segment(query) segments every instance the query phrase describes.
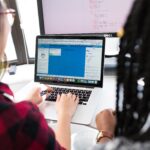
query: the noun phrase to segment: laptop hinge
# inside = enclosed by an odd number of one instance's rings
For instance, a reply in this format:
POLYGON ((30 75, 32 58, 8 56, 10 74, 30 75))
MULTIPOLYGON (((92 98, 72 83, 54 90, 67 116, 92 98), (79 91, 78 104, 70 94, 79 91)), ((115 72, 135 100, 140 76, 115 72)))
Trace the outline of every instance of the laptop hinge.
MULTIPOLYGON (((96 86, 83 85, 79 85, 71 84, 67 85, 69 84, 60 83, 62 84, 58 83, 60 84, 54 83, 50 83, 49 85, 57 86, 64 87, 62 86, 72 87, 76 87, 88 89, 88 88, 92 89, 96 86)), ((40 84, 48 84, 44 82, 43 82, 40 84)))

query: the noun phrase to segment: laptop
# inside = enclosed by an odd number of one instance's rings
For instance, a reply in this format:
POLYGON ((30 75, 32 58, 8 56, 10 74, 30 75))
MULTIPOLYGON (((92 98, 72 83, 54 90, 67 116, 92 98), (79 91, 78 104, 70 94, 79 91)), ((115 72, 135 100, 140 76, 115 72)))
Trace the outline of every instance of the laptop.
POLYGON ((38 82, 50 85, 54 90, 49 96, 42 104, 40 107, 41 112, 43 113, 46 119, 57 120, 57 115, 55 105, 57 94, 66 93, 70 92, 76 95, 78 95, 80 100, 75 114, 72 119, 72 123, 84 124, 88 125, 91 121, 96 108, 96 106, 99 102, 99 98, 101 94, 103 85, 103 77, 104 55, 104 51, 105 41, 104 37, 92 36, 85 36, 75 35, 77 36, 69 35, 40 35, 36 37, 36 45, 35 68, 35 74, 34 78, 35 82, 38 82))

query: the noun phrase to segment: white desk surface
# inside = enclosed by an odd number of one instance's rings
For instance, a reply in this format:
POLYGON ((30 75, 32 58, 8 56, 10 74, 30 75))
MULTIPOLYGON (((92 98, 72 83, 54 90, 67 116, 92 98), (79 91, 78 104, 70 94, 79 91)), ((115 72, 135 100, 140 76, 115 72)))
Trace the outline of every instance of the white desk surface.
MULTIPOLYGON (((93 115, 93 119, 90 125, 91 127, 95 127, 95 115, 100 111, 106 108, 110 108, 115 109, 115 102, 116 84, 115 77, 113 76, 104 76, 104 82, 103 87, 101 93, 101 97, 99 97, 99 103, 97 105, 94 116, 93 115)), ((31 90, 33 86, 37 85, 39 84, 32 81, 31 81, 29 82, 25 86, 15 93, 15 98, 16 102, 18 102, 25 98, 27 93, 31 90)))
MULTIPOLYGON (((32 88, 35 83, 33 82, 34 78, 34 65, 24 65, 20 66, 17 66, 16 74, 14 75, 9 75, 7 72, 4 77, 2 81, 10 85, 11 88, 13 88, 17 102, 20 101, 25 97, 27 92, 32 88)), ((101 93, 101 97, 99 97, 99 102, 95 111, 95 115, 94 114, 93 119, 90 125, 90 126, 95 127, 95 116, 98 112, 106 108, 110 108, 115 109, 115 105, 116 85, 116 77, 114 76, 104 75, 102 92, 101 93)))
MULTIPOLYGON (((78 135, 82 135, 80 139, 81 140, 82 140, 81 138, 87 137, 86 133, 91 135, 91 139, 89 141, 95 140, 96 135, 98 130, 94 129, 96 127, 95 122, 95 117, 98 112, 106 108, 110 108, 115 109, 115 105, 116 85, 116 77, 114 76, 109 76, 104 75, 104 79, 103 86, 101 94, 101 97, 99 97, 99 102, 95 111, 95 113, 92 120, 90 125, 89 126, 73 124, 71 126, 72 134, 72 138, 74 138, 78 135)), ((34 76, 33 74, 34 70, 34 66, 32 65, 25 65, 22 67, 18 67, 17 70, 16 75, 12 75, 12 76, 6 74, 4 77, 2 81, 9 84, 11 88, 11 86, 16 87, 16 85, 18 85, 17 90, 15 87, 14 90, 18 92, 15 93, 15 97, 17 101, 17 102, 24 98, 26 94, 27 91, 30 91, 30 88, 32 88, 31 84, 32 85, 37 84, 33 82, 33 78, 34 76), (23 83, 24 88, 21 88, 19 87, 23 84, 20 83, 23 83)), ((47 123, 55 130, 56 123, 51 121, 47 123)), ((73 139, 72 141, 74 141, 73 139)))

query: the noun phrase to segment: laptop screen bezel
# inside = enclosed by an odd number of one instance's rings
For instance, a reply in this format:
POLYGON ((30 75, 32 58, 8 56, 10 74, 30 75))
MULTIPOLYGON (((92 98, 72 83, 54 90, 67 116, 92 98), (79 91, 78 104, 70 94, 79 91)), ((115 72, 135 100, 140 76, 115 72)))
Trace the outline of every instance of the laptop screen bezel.
POLYGON ((102 89, 103 85, 103 80, 104 64, 104 59, 105 55, 104 57, 105 43, 105 38, 103 37, 98 36, 94 35, 96 36, 91 35, 93 36, 87 35, 83 36, 82 34, 82 36, 78 35, 74 35, 70 34, 72 35, 40 35, 36 36, 36 45, 35 49, 36 47, 35 56, 35 64, 34 77, 34 81, 37 82, 53 85, 75 86, 90 87, 101 87, 102 89), (101 69, 101 73, 99 82, 97 84, 81 83, 68 82, 58 81, 45 80, 41 79, 37 76, 37 59, 36 59, 38 55, 38 39, 90 39, 88 40, 93 39, 97 39, 102 40, 103 44, 102 51, 102 56, 101 69))

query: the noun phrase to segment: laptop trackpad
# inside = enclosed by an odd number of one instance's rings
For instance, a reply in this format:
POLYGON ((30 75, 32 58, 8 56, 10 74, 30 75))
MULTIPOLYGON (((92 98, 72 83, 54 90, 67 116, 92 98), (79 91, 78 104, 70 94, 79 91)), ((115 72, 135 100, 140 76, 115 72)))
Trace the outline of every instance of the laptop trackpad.
POLYGON ((46 119, 57 120, 57 116, 55 104, 57 103, 54 102, 44 101, 40 106, 39 108, 42 113, 46 119))

